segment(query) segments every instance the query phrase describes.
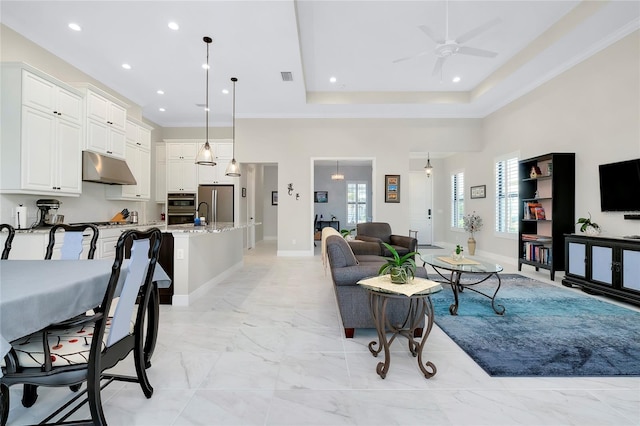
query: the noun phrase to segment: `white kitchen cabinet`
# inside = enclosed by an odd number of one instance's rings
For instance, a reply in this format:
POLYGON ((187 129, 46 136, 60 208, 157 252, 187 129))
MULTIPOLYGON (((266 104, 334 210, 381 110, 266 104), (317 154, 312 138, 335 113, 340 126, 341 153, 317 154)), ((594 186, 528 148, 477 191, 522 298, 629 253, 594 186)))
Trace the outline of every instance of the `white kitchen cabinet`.
POLYGON ((198 166, 198 184, 232 184, 236 182, 236 178, 227 176, 225 175, 226 169, 233 156, 233 144, 229 142, 219 142, 213 143, 209 142, 213 150, 216 166, 198 166))
POLYGON ((89 84, 79 85, 85 94, 86 120, 86 140, 85 149, 123 159, 125 156, 126 134, 126 112, 127 104, 99 89, 89 84))
POLYGON ((194 160, 200 145, 196 143, 172 143, 166 143, 166 148, 167 159, 166 163, 167 169, 166 189, 168 193, 177 192, 196 192, 198 184, 197 174, 198 170, 194 160))
POLYGON ((155 188, 155 201, 158 203, 166 203, 167 190, 166 177, 167 179, 166 152, 166 145, 163 143, 158 143, 156 146, 155 188))
POLYGON ((4 193, 15 193, 41 195, 55 195, 78 196, 81 192, 82 137, 83 131, 81 116, 82 106, 81 92, 25 64, 9 63, 2 65, 2 80, 3 94, 1 98, 1 137, 3 141, 16 141, 16 143, 0 143, 0 190, 4 193))
POLYGON ((108 200, 128 200, 149 201, 151 192, 150 189, 150 175, 151 171, 150 164, 150 152, 149 148, 151 144, 150 140, 152 128, 141 122, 138 122, 131 119, 127 121, 127 140, 125 148, 125 159, 136 180, 136 185, 116 185, 108 186, 106 190, 108 200))

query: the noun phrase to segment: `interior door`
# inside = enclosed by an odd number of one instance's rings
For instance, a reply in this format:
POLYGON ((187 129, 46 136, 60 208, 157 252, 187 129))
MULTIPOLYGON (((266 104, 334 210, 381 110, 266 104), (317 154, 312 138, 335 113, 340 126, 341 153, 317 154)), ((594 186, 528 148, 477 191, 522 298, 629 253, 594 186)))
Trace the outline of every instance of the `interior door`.
POLYGON ((247 221, 248 225, 247 242, 247 248, 251 249, 255 247, 255 198, 256 176, 256 171, 254 166, 248 168, 247 173, 248 173, 247 182, 247 221))
POLYGON ((409 192, 410 190, 410 230, 417 231, 418 245, 427 245, 432 244, 433 239, 432 230, 432 220, 433 214, 432 197, 432 179, 426 177, 425 173, 420 171, 410 172, 409 192))

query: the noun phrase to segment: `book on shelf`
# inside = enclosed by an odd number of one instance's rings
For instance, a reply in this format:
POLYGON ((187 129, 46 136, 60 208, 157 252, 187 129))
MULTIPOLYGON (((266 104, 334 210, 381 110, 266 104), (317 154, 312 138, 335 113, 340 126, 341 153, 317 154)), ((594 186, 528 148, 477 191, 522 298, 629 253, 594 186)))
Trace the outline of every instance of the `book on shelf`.
POLYGON ((544 264, 552 264, 552 248, 536 242, 525 242, 523 247, 524 257, 525 260, 537 262, 544 264))
POLYGON ((524 207, 524 218, 522 219, 529 220, 545 220, 546 216, 545 211, 541 203, 537 202, 525 202, 524 207))
POLYGON ((521 239, 525 241, 536 241, 542 243, 547 243, 552 241, 552 237, 550 236, 534 234, 521 234, 521 239))

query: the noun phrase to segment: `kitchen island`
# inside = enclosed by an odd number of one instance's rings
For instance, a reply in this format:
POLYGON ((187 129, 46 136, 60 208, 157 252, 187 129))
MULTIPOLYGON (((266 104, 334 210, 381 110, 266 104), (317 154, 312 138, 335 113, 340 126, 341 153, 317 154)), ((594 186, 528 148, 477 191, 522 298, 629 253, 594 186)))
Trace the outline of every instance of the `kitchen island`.
MULTIPOLYGON (((243 241, 244 229, 251 225, 238 225, 220 222, 203 226, 196 226, 192 224, 176 225, 167 225, 163 222, 148 222, 150 223, 107 225, 99 226, 99 236, 95 258, 113 258, 115 244, 123 231, 134 228, 142 230, 157 226, 163 233, 163 245, 159 262, 172 279, 172 286, 161 295, 161 302, 179 306, 187 306, 200 295, 242 267, 244 250, 243 241), (173 240, 171 245, 167 234, 171 234, 173 240), (164 246, 167 250, 163 251, 164 246)), ((17 231, 9 259, 43 259, 48 239, 49 228, 37 228, 17 231)), ((54 259, 59 257, 59 242, 54 249, 54 259)), ((82 252, 86 256, 87 249, 82 252)), ((0 244, 4 241, 0 237, 0 244)))
POLYGON ((167 225, 164 232, 171 232, 174 238, 174 275, 173 279, 174 289, 172 304, 176 306, 187 306, 205 292, 242 267, 243 263, 243 231, 248 225, 235 225, 231 223, 216 223, 203 226, 185 225, 167 225))

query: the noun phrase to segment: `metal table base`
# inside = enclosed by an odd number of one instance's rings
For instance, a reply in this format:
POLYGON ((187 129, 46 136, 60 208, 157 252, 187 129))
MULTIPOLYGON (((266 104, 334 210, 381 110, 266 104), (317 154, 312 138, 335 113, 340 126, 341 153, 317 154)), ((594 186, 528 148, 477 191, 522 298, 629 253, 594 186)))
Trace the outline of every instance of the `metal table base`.
POLYGON ((437 371, 436 367, 430 360, 423 364, 423 349, 433 325, 434 315, 432 302, 428 294, 409 296, 391 294, 368 289, 370 305, 378 336, 378 341, 370 341, 368 348, 375 358, 384 349, 384 362, 379 362, 376 368, 376 372, 383 379, 385 378, 390 366, 390 346, 397 336, 401 335, 408 339, 408 349, 413 356, 418 358, 418 364, 421 371, 427 379, 433 377, 437 371), (410 305, 404 323, 400 325, 391 324, 386 315, 388 301, 393 298, 409 299, 410 305), (426 322, 421 340, 418 342, 414 337, 414 332, 420 325, 421 319, 426 317, 426 322), (391 337, 387 339, 387 333, 391 333, 391 337))

